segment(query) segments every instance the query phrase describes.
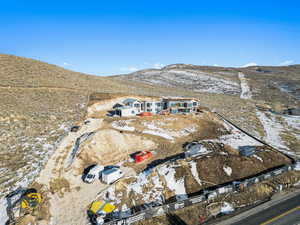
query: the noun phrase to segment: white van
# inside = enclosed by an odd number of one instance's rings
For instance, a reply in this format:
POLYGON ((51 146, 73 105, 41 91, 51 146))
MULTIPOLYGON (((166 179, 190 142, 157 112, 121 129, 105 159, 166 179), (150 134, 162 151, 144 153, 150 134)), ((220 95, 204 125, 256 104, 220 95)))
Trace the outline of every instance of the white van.
POLYGON ((118 167, 114 167, 112 168, 106 169, 102 171, 102 182, 107 184, 111 184, 122 177, 124 175, 123 171, 119 168, 118 167))
POLYGON ((91 167, 89 171, 85 174, 84 173, 83 180, 83 181, 87 183, 91 183, 94 182, 95 179, 99 179, 101 176, 101 174, 104 169, 104 167, 100 165, 93 165, 95 166, 91 167))

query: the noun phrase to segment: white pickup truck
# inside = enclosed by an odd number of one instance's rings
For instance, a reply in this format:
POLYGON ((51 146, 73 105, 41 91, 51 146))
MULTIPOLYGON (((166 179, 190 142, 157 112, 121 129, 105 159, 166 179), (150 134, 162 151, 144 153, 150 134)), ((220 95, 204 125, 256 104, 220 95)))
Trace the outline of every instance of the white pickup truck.
POLYGON ((91 183, 95 181, 95 179, 100 179, 103 169, 104 171, 104 166, 99 165, 95 165, 91 167, 87 173, 83 175, 83 181, 87 183, 91 183))
POLYGON ((103 183, 110 184, 111 184, 122 177, 124 174, 122 170, 121 170, 119 166, 109 165, 111 166, 104 166, 106 167, 99 165, 91 165, 85 172, 82 178, 85 183, 91 183, 95 181, 95 179, 100 179, 103 183))

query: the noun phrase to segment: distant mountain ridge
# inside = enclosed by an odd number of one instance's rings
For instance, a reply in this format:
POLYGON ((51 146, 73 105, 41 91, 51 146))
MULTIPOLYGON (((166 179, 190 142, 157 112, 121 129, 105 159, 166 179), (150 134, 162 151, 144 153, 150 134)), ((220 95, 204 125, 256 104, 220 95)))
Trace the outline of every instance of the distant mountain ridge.
POLYGON ((112 76, 115 78, 121 80, 125 80, 166 87, 181 88, 195 92, 206 93, 222 94, 238 96, 241 92, 240 85, 240 81, 238 77, 238 73, 241 72, 245 74, 254 93, 254 99, 271 101, 270 96, 274 96, 280 98, 278 101, 284 102, 284 98, 287 98, 287 94, 292 98, 288 100, 290 104, 300 104, 294 101, 300 100, 300 65, 282 66, 252 66, 243 68, 227 67, 203 66, 188 64, 171 64, 159 69, 146 69, 138 71, 125 75, 112 76))

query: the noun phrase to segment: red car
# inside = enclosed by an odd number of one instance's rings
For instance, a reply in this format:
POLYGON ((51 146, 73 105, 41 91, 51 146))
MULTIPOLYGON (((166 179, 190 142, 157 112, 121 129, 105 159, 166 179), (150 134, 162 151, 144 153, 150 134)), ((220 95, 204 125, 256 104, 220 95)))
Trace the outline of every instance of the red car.
POLYGON ((135 161, 136 163, 140 163, 146 160, 147 159, 151 158, 153 155, 154 154, 150 151, 143 151, 135 155, 135 161))

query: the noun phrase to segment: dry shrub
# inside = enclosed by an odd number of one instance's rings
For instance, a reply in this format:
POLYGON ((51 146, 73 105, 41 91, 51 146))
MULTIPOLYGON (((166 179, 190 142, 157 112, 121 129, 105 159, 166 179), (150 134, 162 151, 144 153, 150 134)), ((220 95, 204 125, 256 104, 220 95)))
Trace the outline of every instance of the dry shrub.
POLYGON ((68 181, 64 178, 56 178, 50 181, 50 191, 52 194, 56 194, 55 193, 59 195, 59 197, 63 197, 65 191, 66 192, 70 192, 70 185, 68 181))

